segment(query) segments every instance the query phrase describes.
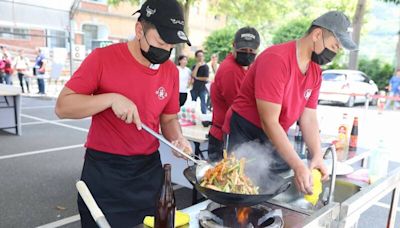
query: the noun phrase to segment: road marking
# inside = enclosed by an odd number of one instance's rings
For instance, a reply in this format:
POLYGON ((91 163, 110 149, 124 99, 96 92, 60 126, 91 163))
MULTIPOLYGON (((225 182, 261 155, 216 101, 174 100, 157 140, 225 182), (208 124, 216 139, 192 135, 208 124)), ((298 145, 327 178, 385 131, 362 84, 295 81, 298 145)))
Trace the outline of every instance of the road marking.
POLYGON ((22 107, 21 110, 26 110, 35 109, 50 108, 55 108, 54 104, 53 106, 36 106, 26 107, 22 107))
POLYGON ((36 228, 52 228, 59 227, 72 223, 76 222, 80 220, 80 215, 78 214, 76 215, 59 220, 54 222, 39 226, 36 228))
MULTIPOLYGON (((381 207, 383 208, 390 209, 390 205, 389 204, 381 203, 383 202, 378 202, 373 205, 381 207)), ((400 212, 400 208, 398 207, 396 208, 397 212, 400 212)))
POLYGON ((82 128, 66 124, 60 123, 54 121, 48 120, 33 116, 24 114, 21 114, 22 117, 33 119, 39 121, 40 121, 51 124, 56 125, 73 129, 85 132, 88 132, 88 129, 84 128, 82 128))
MULTIPOLYGON (((82 119, 64 119, 56 120, 52 120, 52 122, 58 122, 56 123, 63 122, 80 121, 82 121, 90 120, 92 118, 86 118, 82 119)), ((42 124, 47 124, 47 122, 43 121, 33 121, 31 122, 21 123, 21 126, 35 125, 42 124)))
POLYGON ((68 146, 52 148, 48 149, 39 150, 27 152, 15 154, 0 156, 0 160, 25 156, 28 156, 33 155, 46 153, 60 151, 69 149, 80 148, 84 146, 84 144, 78 144, 76 145, 68 146))

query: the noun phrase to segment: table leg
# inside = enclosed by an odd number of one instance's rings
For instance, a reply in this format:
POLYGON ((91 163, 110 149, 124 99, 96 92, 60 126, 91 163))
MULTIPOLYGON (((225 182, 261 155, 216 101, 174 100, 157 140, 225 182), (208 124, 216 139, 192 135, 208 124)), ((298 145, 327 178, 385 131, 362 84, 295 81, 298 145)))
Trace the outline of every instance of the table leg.
POLYGON ((18 126, 18 120, 17 109, 17 105, 16 96, 13 96, 13 102, 14 110, 15 126, 16 135, 19 135, 18 126))
POLYGON ((397 207, 399 198, 399 188, 400 186, 398 186, 393 190, 392 195, 391 202, 390 206, 388 219, 387 222, 387 228, 394 228, 396 215, 397 211, 397 207))
POLYGON ((367 157, 361 160, 361 167, 363 168, 367 168, 368 164, 368 158, 367 157))
POLYGON ((194 142, 195 148, 195 155, 201 158, 201 159, 205 159, 200 149, 200 143, 196 142, 194 142))

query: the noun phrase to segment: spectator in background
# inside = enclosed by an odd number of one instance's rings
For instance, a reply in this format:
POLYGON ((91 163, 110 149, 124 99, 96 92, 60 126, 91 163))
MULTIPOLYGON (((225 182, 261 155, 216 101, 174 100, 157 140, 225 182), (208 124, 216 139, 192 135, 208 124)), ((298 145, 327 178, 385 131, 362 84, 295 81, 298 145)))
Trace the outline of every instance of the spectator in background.
POLYGON ((197 64, 193 66, 191 75, 194 80, 193 87, 191 91, 191 93, 192 101, 196 101, 198 97, 200 97, 201 105, 201 110, 202 114, 206 114, 207 112, 206 100, 207 92, 206 83, 208 82, 209 74, 209 68, 207 64, 205 62, 204 56, 204 52, 201 50, 197 50, 195 53, 196 60, 197 64))
POLYGON ((209 81, 206 85, 207 90, 208 92, 207 105, 208 110, 212 111, 212 103, 210 98, 211 94, 211 90, 210 89, 211 85, 214 81, 215 76, 217 71, 219 67, 219 65, 218 61, 219 61, 217 52, 216 54, 215 52, 213 55, 212 53, 210 60, 207 64, 209 68, 209 81))
MULTIPOLYGON (((388 90, 389 92, 389 97, 393 97, 398 98, 400 95, 400 67, 398 70, 397 68, 396 74, 392 76, 389 82, 388 90)), ((389 109, 391 107, 392 99, 387 99, 385 109, 389 109)), ((399 101, 395 100, 393 101, 394 105, 394 108, 397 109, 399 108, 399 101)))
POLYGON ((46 60, 45 57, 40 48, 38 48, 36 49, 37 53, 37 56, 35 60, 35 64, 33 68, 33 75, 37 77, 38 89, 38 94, 44 95, 45 93, 45 84, 44 77, 46 64, 46 60))
POLYGON ((27 94, 28 93, 30 93, 29 82, 29 78, 25 76, 26 73, 29 68, 30 63, 28 58, 24 56, 23 50, 19 50, 18 52, 18 56, 15 58, 14 63, 14 67, 17 72, 18 77, 21 88, 23 93, 25 93, 23 83, 25 80, 27 94))
POLYGON ((1 66, 3 75, 4 83, 8 85, 12 85, 12 82, 11 77, 13 73, 13 71, 11 59, 8 53, 9 52, 3 52, 2 58, 2 62, 1 66))
POLYGON ((191 71, 187 66, 188 60, 187 56, 183 55, 180 55, 178 59, 178 66, 177 66, 179 73, 179 91, 180 95, 179 98, 180 107, 184 105, 187 99, 187 94, 189 86, 190 88, 191 78, 191 71))

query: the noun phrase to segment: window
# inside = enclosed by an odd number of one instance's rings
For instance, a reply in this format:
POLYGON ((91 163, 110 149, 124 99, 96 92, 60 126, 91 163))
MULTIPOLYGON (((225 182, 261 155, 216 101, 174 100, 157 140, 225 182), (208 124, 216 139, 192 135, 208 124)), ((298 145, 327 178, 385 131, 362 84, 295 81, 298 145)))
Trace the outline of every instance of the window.
POLYGON ((323 80, 326 81, 344 81, 346 80, 346 76, 344 74, 334 73, 324 73, 323 76, 323 80))
POLYGON ((48 30, 47 32, 48 36, 47 43, 48 41, 48 45, 47 46, 51 48, 56 47, 62 48, 66 48, 66 39, 67 39, 65 31, 55 30, 48 30))
POLYGON ((29 39, 29 30, 25 29, 18 28, 4 27, 0 27, 0 36, 1 38, 12 39, 29 39))
POLYGON ((357 73, 353 74, 352 74, 350 78, 351 81, 360 82, 364 82, 365 78, 361 75, 357 73))
POLYGON ((107 2, 107 0, 88 0, 91 2, 101 3, 106 4, 107 2))
POLYGON ((98 38, 98 26, 89 24, 85 24, 82 26, 82 30, 84 34, 84 44, 86 48, 86 50, 92 50, 92 40, 97 40, 98 38))

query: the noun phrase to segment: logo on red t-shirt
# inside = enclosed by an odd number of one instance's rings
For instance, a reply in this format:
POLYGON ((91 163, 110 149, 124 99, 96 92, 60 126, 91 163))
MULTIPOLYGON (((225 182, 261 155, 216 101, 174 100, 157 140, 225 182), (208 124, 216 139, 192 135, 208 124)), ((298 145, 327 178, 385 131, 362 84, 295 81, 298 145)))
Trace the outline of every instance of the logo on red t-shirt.
POLYGON ((307 89, 304 94, 305 100, 306 98, 307 102, 310 97, 312 93, 312 89, 307 89))
POLYGON ((168 94, 164 87, 160 87, 156 92, 156 93, 158 96, 159 100, 162 100, 166 98, 168 94))

